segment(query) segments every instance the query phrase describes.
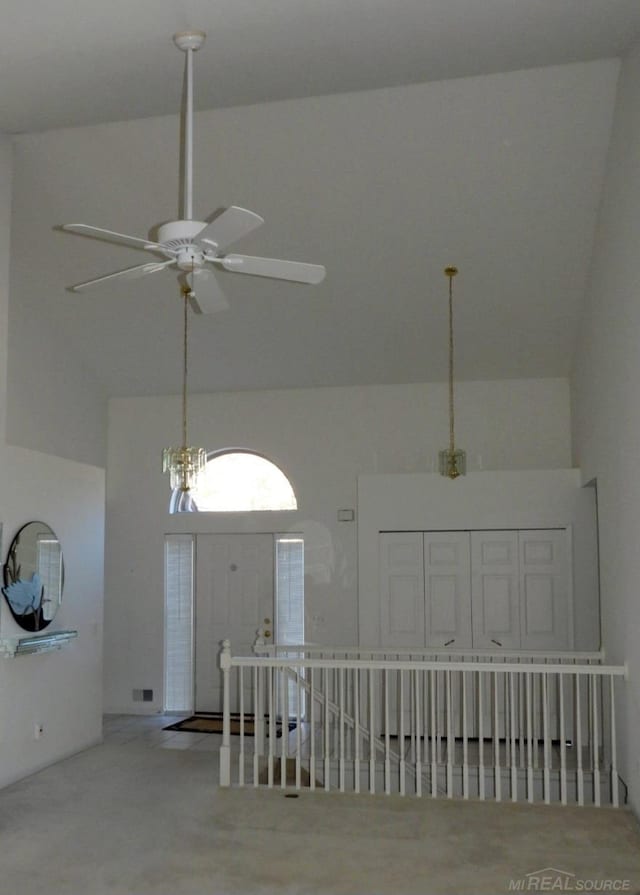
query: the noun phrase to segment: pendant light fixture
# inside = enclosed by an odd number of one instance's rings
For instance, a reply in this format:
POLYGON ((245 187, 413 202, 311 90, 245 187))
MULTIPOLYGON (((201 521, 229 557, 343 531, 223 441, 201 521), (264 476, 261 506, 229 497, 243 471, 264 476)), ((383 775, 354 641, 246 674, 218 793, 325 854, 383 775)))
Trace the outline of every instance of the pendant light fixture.
POLYGON ((181 492, 181 497, 185 497, 196 486, 198 477, 206 463, 206 451, 202 448, 188 446, 187 431, 187 392, 188 370, 188 309, 191 292, 190 286, 185 284, 181 288, 184 306, 183 351, 182 425, 182 446, 177 448, 164 448, 162 456, 163 473, 169 473, 171 490, 181 492))
POLYGON ((439 452, 439 473, 453 480, 466 473, 466 452, 455 448, 454 406, 454 345, 453 322, 453 279, 459 271, 456 267, 448 266, 444 272, 449 281, 449 447, 439 452))

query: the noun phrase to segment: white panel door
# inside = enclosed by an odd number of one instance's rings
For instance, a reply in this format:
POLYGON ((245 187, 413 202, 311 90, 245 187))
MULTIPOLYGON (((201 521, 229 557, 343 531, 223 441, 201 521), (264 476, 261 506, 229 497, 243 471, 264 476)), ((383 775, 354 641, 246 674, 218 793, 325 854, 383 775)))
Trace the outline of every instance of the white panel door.
POLYGON ((567 533, 565 529, 553 530, 523 530, 519 533, 521 616, 521 648, 526 649, 556 650, 571 648, 569 632, 569 597, 567 533))
MULTIPOLYGON (((195 704, 198 711, 222 711, 221 675, 218 665, 221 640, 231 640, 233 654, 251 656, 258 628, 262 626, 272 631, 273 611, 274 548, 272 536, 267 534, 238 535, 198 535, 196 544, 195 657, 195 704)), ((232 691, 232 711, 238 711, 238 694, 232 691)), ((249 687, 251 675, 245 675, 249 687)))
POLYGON ((422 533, 407 532, 403 533, 380 533, 380 642, 382 646, 423 648, 425 644, 425 607, 422 533))
POLYGON ((518 562, 518 535, 516 531, 477 531, 471 533, 472 575, 472 605, 473 647, 497 651, 501 648, 520 649, 519 577, 518 562))
POLYGON ((470 541, 468 532, 429 532, 424 534, 425 627, 425 642, 428 647, 472 648, 472 638, 470 590, 470 541))

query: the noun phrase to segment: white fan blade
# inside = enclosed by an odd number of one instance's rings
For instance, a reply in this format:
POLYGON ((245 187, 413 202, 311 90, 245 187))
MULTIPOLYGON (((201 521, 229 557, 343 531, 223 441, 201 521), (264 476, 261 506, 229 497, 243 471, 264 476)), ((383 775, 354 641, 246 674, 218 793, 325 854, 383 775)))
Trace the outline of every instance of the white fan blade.
POLYGON ((161 244, 148 240, 123 234, 89 225, 81 224, 67 224, 60 227, 65 231, 81 235, 106 240, 104 241, 114 242, 140 249, 170 251, 163 248, 161 244))
POLYGON ((253 212, 236 206, 232 206, 221 214, 198 234, 197 238, 199 242, 203 242, 219 249, 225 248, 260 226, 264 223, 264 219, 253 212))
POLYGON ((194 310, 201 314, 207 314, 228 309, 229 303, 212 272, 202 268, 186 275, 186 280, 191 290, 191 303, 194 310))
POLYGON ((69 288, 73 291, 80 291, 86 288, 98 285, 108 280, 117 279, 135 278, 159 271, 175 263, 174 258, 164 262, 150 262, 125 269, 74 285, 69 288))
POLYGON ((219 259, 219 263, 228 271, 310 284, 318 284, 324 279, 326 272, 324 266, 312 264, 234 254, 230 254, 219 259))

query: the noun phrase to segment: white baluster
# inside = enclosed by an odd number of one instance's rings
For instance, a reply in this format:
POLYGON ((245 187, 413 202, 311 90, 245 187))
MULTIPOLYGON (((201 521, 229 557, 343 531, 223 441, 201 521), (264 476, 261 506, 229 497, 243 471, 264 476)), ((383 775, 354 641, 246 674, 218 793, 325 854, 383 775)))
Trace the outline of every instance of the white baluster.
POLYGON ((533 678, 533 735, 534 739, 533 748, 533 756, 534 768, 538 770, 539 764, 539 741, 540 737, 539 724, 541 715, 539 701, 539 677, 536 673, 533 678))
POLYGON ((253 673, 253 686, 254 702, 253 706, 254 724, 253 765, 253 784, 255 788, 259 785, 259 754, 263 733, 263 724, 261 708, 259 681, 262 670, 254 666, 253 673))
POLYGON ((340 668, 339 671, 339 735, 339 782, 340 792, 345 792, 345 701, 344 678, 344 668, 340 668))
POLYGON ((478 741, 479 749, 479 799, 485 800, 485 779, 484 756, 484 708, 483 683, 483 672, 478 671, 478 703, 479 707, 478 716, 478 725, 479 737, 478 741))
POLYGON ((595 675, 589 675, 592 679, 592 694, 593 702, 592 706, 593 726, 593 760, 592 765, 594 796, 594 802, 596 806, 600 806, 601 802, 600 777, 600 756, 599 743, 600 737, 599 720, 597 679, 595 675))
POLYGON ((274 760, 276 729, 274 711, 274 679, 276 672, 274 668, 270 668, 268 675, 268 758, 267 762, 268 770, 268 777, 267 784, 269 788, 273 788, 274 782, 274 760))
POLYGON ((515 694, 515 677, 514 672, 509 672, 509 703, 510 731, 511 747, 510 751, 511 769, 511 797, 513 802, 518 801, 518 775, 517 760, 516 737, 516 717, 515 694))
POLYGON ((354 669, 354 725, 355 745, 354 768, 354 788, 356 793, 360 793, 360 748, 361 744, 360 723, 360 690, 359 683, 360 673, 359 669, 354 669))
POLYGON ((296 754, 295 767, 296 789, 301 789, 301 758, 302 744, 301 733, 302 735, 301 683, 303 671, 301 667, 296 667, 296 674, 296 754))
POLYGON ((323 721, 324 731, 324 788, 328 793, 331 784, 330 777, 330 723, 329 700, 329 669, 325 668, 322 673, 324 700, 324 717, 323 721))
POLYGON ((533 735, 532 712, 532 688, 533 680, 531 672, 526 672, 526 724, 527 746, 527 797, 529 802, 533 804, 534 798, 533 773, 533 735))
POLYGON ((399 782, 400 794, 405 795, 406 780, 405 747, 405 724, 404 673, 401 669, 398 674, 399 679, 400 699, 400 722, 399 737, 398 741, 400 758, 399 763, 399 782))
POLYGON ((415 703, 415 712, 414 727, 416 735, 415 758, 416 794, 419 798, 422 794, 422 776, 421 745, 421 714, 420 671, 416 670, 414 673, 414 682, 413 686, 415 703))
POLYGON ((467 676, 465 672, 461 672, 462 699, 462 723, 463 745, 463 798, 469 799, 469 777, 468 754, 468 720, 467 697, 467 685, 466 687, 467 676))
POLYGON ((549 707, 548 674, 542 672, 541 679, 542 688, 543 728, 543 758, 544 768, 543 773, 544 799, 545 803, 549 804, 551 800, 550 787, 550 775, 551 747, 549 733, 549 707))
POLYGON ((222 744, 220 748, 220 761, 219 780, 221 788, 231 786, 230 747, 230 685, 229 678, 231 666, 231 645, 229 640, 224 640, 222 644, 222 651, 220 655, 220 667, 223 678, 223 731, 222 744))
POLYGON ((245 733, 244 729, 245 723, 244 698, 244 667, 240 666, 238 670, 239 672, 239 712, 240 716, 239 720, 240 724, 239 743, 240 743, 238 773, 238 782, 240 787, 244 787, 245 783, 245 733))
POLYGON ((433 669, 429 670, 430 690, 431 728, 431 796, 437 797, 437 787, 438 777, 436 743, 437 738, 436 731, 437 727, 436 710, 436 678, 437 672, 433 669))
MULTIPOLYGON (((256 668, 257 675, 257 679, 255 695, 254 725, 254 751, 259 756, 264 755, 266 738, 265 733, 265 674, 269 673, 268 669, 262 668, 256 668)), ((258 761, 254 765, 258 767, 258 761)))
POLYGON ((447 746, 447 794, 448 798, 453 798, 453 753, 455 746, 453 734, 452 717, 451 671, 445 671, 446 683, 447 746))
POLYGON ((610 728, 611 732, 610 736, 611 740, 611 798, 614 807, 619 807, 618 779, 617 768, 617 738, 616 725, 615 702, 615 694, 614 679, 611 675, 610 682, 610 728))
POLYGON ((310 670, 310 702, 309 706, 310 714, 310 789, 313 791, 316 787, 316 723, 315 718, 316 702, 315 673, 316 669, 312 667, 310 670))
POLYGON ((370 793, 374 794, 376 790, 376 783, 375 779, 376 769, 375 738, 376 734, 375 727, 375 670, 370 668, 369 673, 369 785, 370 793))
POLYGON ((416 705, 415 698, 415 676, 409 672, 410 712, 409 711, 410 725, 411 761, 415 767, 417 752, 416 753, 417 743, 416 737, 419 735, 416 729, 416 714, 415 709, 416 705))
POLYGON ((577 770, 576 774, 577 778, 578 800, 579 805, 584 805, 584 777, 582 763, 582 719, 581 708, 580 685, 580 674, 575 674, 575 700, 576 722, 576 738, 575 736, 576 750, 577 770))
POLYGON ((560 798, 563 805, 567 805, 567 784, 566 761, 566 744, 567 738, 565 726, 565 702, 564 698, 565 682, 565 675, 560 675, 559 688, 560 748, 560 798))
POLYGON ((525 730, 525 678, 524 674, 518 674, 518 732, 520 751, 520 768, 526 769, 526 753, 525 730))
POLYGON ((493 677, 494 712, 493 725, 494 768, 494 793, 496 801, 501 801, 501 777, 500 754, 499 721, 499 702, 498 679, 498 673, 494 671, 493 677))
MULTIPOLYGON (((389 697, 390 690, 389 681, 389 670, 385 669, 383 674, 384 688, 384 746, 385 750, 384 765, 384 774, 385 794, 390 794, 391 790, 390 744, 390 730, 389 697)), ((399 719, 396 712, 396 724, 399 725, 399 719)))
POLYGON ((287 780, 288 734, 288 721, 289 717, 288 706, 288 678, 285 667, 280 670, 280 694, 281 704, 280 709, 281 731, 280 769, 281 773, 281 789, 286 788, 287 780))

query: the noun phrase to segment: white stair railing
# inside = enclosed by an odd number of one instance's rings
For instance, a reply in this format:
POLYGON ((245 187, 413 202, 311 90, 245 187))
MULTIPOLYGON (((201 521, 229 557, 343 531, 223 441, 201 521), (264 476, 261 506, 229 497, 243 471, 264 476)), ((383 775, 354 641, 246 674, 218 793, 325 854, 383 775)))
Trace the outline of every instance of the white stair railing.
POLYGON ((476 654, 444 661, 404 658, 318 658, 305 655, 232 656, 230 644, 225 641, 220 661, 224 679, 223 734, 220 767, 220 785, 286 786, 423 795, 438 795, 584 804, 619 804, 615 724, 615 679, 624 676, 624 667, 599 665, 601 654, 588 654, 580 660, 572 653, 565 663, 555 656, 518 656, 518 661, 490 661, 476 654), (232 719, 238 736, 231 734, 232 719))

